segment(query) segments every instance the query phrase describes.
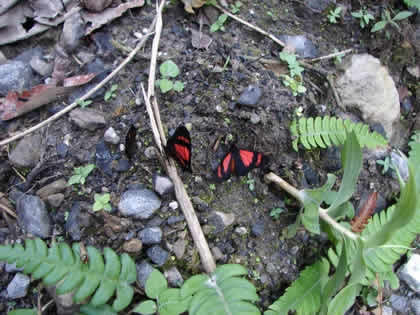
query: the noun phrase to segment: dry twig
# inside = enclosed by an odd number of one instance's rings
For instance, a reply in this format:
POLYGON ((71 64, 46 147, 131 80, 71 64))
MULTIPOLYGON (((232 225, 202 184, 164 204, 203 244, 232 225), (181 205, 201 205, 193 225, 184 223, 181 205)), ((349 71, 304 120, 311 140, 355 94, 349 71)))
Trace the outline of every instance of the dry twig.
POLYGON ((163 0, 158 9, 157 15, 156 30, 153 43, 151 59, 147 95, 142 84, 141 86, 147 110, 149 116, 154 139, 159 149, 161 156, 161 160, 169 176, 174 184, 176 197, 182 210, 188 224, 192 237, 200 255, 201 261, 205 271, 209 273, 214 271, 216 267, 215 263, 193 207, 181 179, 178 174, 173 160, 166 160, 163 147, 167 143, 163 129, 158 106, 155 95, 155 74, 158 48, 162 26, 162 9, 166 1, 163 0))
POLYGON ((156 23, 156 17, 149 27, 148 32, 137 45, 130 54, 126 57, 122 63, 97 85, 89 91, 76 101, 69 105, 65 108, 42 122, 28 129, 0 142, 0 146, 5 145, 21 138, 51 123, 70 111, 78 106, 78 101, 83 101, 87 99, 107 83, 122 69, 132 60, 139 50, 143 47, 147 40, 151 35, 156 23))

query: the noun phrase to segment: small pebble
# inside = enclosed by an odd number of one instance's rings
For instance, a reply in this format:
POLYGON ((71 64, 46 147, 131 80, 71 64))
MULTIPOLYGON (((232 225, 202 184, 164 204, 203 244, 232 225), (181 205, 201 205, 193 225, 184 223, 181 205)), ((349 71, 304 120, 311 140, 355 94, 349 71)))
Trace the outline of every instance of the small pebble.
POLYGON ((173 201, 169 203, 169 207, 173 210, 174 210, 178 209, 178 203, 177 201, 173 201))
POLYGON ((158 245, 155 245, 147 250, 147 255, 152 261, 154 263, 159 266, 161 266, 165 264, 169 257, 169 253, 158 245))
POLYGON ((104 136, 104 140, 107 142, 114 144, 118 144, 120 142, 120 138, 114 129, 115 128, 109 127, 105 132, 104 136))

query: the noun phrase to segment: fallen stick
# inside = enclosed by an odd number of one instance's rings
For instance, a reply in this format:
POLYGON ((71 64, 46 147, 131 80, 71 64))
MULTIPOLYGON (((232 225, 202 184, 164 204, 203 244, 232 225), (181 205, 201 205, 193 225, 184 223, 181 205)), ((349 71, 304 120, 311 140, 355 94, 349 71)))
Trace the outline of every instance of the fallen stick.
POLYGON ((193 206, 182 181, 177 172, 173 159, 168 160, 164 152, 164 147, 166 144, 166 138, 164 133, 157 101, 155 95, 155 83, 156 63, 157 59, 159 42, 162 29, 162 9, 166 1, 163 0, 158 9, 155 35, 153 41, 147 94, 142 84, 141 86, 155 142, 160 152, 161 161, 173 183, 175 188, 175 195, 186 220, 195 245, 198 250, 203 268, 208 273, 215 271, 216 265, 195 212, 193 206))

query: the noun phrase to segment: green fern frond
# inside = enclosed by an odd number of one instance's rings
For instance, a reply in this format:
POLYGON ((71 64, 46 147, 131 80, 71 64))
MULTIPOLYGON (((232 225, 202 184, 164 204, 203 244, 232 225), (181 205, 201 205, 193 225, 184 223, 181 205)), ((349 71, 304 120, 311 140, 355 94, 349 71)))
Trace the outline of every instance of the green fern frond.
POLYGON ((404 3, 409 7, 413 7, 419 9, 420 9, 420 0, 404 0, 404 3))
POLYGON ((355 123, 349 120, 345 120, 338 118, 327 116, 324 117, 308 118, 303 117, 298 120, 293 121, 290 128, 292 136, 296 137, 294 138, 292 145, 296 152, 298 149, 298 143, 301 143, 306 149, 321 148, 326 148, 332 146, 342 145, 345 141, 348 134, 353 130, 361 147, 375 148, 379 146, 387 146, 387 140, 381 135, 376 132, 369 132, 369 126, 361 123, 355 123))
POLYGON ((239 278, 239 276, 247 275, 247 271, 244 267, 234 264, 228 264, 216 268, 215 272, 209 276, 207 275, 197 275, 190 278, 183 285, 180 292, 181 298, 187 298, 193 296, 188 309, 190 315, 233 315, 237 314, 258 315, 261 313, 256 306, 251 303, 259 300, 255 287, 247 280, 243 278, 239 278))
POLYGON ((298 278, 286 291, 286 293, 271 305, 269 306, 269 310, 264 313, 264 315, 276 315, 287 314, 291 310, 295 310, 297 315, 310 315, 317 314, 321 305, 321 299, 322 285, 325 284, 328 277, 329 268, 329 264, 326 259, 323 259, 306 268, 301 273, 298 278))
POLYGON ((416 165, 420 164, 420 130, 416 130, 412 136, 410 141, 408 144, 410 148, 409 155, 410 160, 412 161, 412 165, 416 165))
POLYGON ((93 247, 87 246, 88 263, 84 263, 80 258, 80 247, 78 243, 73 244, 72 248, 65 243, 55 243, 49 249, 42 239, 37 238, 33 240, 29 239, 25 240, 25 248, 20 244, 12 245, 0 245, 0 261, 4 260, 10 263, 16 263, 16 267, 23 267, 24 274, 32 274, 33 279, 42 279, 46 286, 57 285, 57 294, 63 294, 74 291, 74 302, 79 303, 91 296, 90 304, 97 306, 104 305, 116 292, 116 298, 113 304, 113 310, 120 311, 130 304, 134 291, 131 285, 136 279, 136 271, 134 261, 126 254, 122 254, 120 258, 111 248, 104 248, 105 263, 101 253, 93 247))

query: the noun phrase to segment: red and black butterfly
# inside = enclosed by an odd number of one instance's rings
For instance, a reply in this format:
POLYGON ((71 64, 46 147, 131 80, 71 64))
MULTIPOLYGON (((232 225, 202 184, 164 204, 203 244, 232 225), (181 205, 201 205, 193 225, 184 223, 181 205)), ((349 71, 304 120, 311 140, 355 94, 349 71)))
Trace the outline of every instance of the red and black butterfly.
POLYGON ((177 128, 172 136, 168 140, 165 149, 166 154, 174 158, 181 166, 185 170, 192 172, 191 163, 191 140, 190 135, 188 129, 182 125, 177 128))
POLYGON ((216 170, 216 180, 221 181, 229 179, 232 174, 239 176, 243 176, 247 174, 251 169, 255 168, 260 167, 265 164, 266 160, 266 156, 261 153, 237 148, 236 145, 232 145, 232 146, 228 153, 224 157, 219 165, 216 170))

